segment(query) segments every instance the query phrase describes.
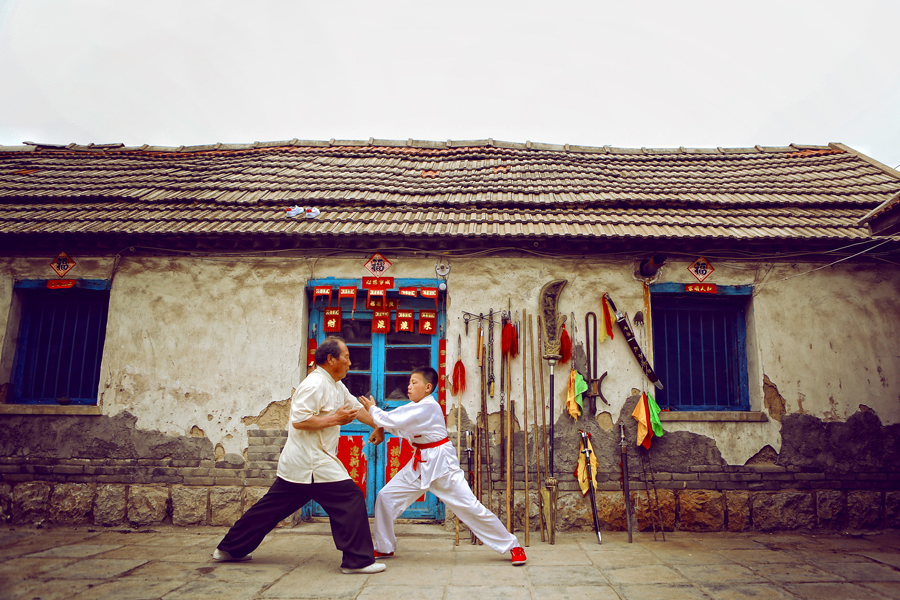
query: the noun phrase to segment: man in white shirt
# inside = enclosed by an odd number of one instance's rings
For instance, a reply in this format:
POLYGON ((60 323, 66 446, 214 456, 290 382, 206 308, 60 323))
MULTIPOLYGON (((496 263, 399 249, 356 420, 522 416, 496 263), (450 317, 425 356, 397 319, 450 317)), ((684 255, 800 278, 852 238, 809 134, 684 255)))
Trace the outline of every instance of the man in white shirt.
POLYGON ((329 517, 335 546, 343 552, 341 572, 369 574, 384 571, 384 565, 374 561, 374 552, 364 495, 337 456, 340 427, 355 420, 361 405, 342 382, 351 365, 348 348, 340 337, 328 337, 317 348, 314 356, 318 367, 303 380, 292 396, 288 439, 279 459, 276 479, 269 491, 240 518, 221 541, 213 554, 215 561, 235 561, 248 560, 251 553, 278 523, 298 510, 312 499, 320 504, 329 517))

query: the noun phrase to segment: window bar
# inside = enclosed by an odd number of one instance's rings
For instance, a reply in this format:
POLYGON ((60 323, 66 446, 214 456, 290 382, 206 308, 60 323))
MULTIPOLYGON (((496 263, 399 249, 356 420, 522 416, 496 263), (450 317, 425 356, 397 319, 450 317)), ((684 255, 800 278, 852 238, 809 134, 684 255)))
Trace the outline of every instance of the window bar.
POLYGON ((72 343, 70 344, 69 359, 69 363, 66 375, 66 392, 71 398, 78 397, 77 394, 73 394, 71 390, 71 381, 73 369, 74 354, 75 354, 74 350, 77 337, 77 325, 79 321, 80 305, 75 305, 74 308, 75 312, 75 316, 73 330, 72 343))
POLYGON ((85 324, 85 331, 82 355, 82 366, 79 381, 79 397, 85 398, 90 396, 90 392, 85 390, 84 376, 88 371, 87 365, 88 363, 88 344, 95 336, 94 330, 91 325, 91 319, 94 315, 96 311, 94 306, 91 306, 87 316, 85 324))
MULTIPOLYGON (((92 385, 92 389, 87 391, 87 397, 95 398, 97 392, 96 387, 99 383, 99 371, 103 342, 103 337, 101 334, 102 327, 99 326, 102 320, 98 322, 98 327, 96 328, 93 336, 95 340, 94 358, 90 372, 90 379, 89 383, 92 385)), ((103 307, 100 307, 101 316, 104 311, 103 307)))
POLYGON ((67 326, 69 322, 69 313, 72 307, 71 303, 67 303, 61 307, 62 322, 59 327, 58 344, 53 380, 53 384, 51 390, 51 398, 59 398, 65 390, 60 390, 59 384, 61 367, 64 359, 64 351, 66 344, 67 332, 67 326))
MULTIPOLYGON (((40 394, 37 394, 37 390, 35 389, 32 397, 37 398, 45 398, 49 368, 50 352, 50 340, 52 339, 55 323, 55 311, 52 310, 46 311, 42 310, 41 317, 41 324, 39 333, 43 335, 46 316, 46 312, 50 312, 49 321, 50 319, 49 333, 47 343, 44 347, 44 367, 41 374, 41 381, 42 379, 40 394)), ((48 308, 47 305, 41 305, 48 308)))

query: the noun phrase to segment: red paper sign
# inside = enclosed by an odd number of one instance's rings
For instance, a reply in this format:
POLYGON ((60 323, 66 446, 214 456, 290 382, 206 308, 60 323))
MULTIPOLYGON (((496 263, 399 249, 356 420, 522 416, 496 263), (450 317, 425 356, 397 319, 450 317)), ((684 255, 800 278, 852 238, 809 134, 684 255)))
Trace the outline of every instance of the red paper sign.
POLYGON ((345 298, 353 298, 353 304, 352 311, 355 312, 356 304, 357 288, 354 286, 347 286, 345 287, 339 287, 339 299, 341 300, 345 298))
POLYGON ((372 327, 372 333, 390 333, 390 319, 391 311, 379 311, 377 310, 373 312, 372 327))
POLYGON ((390 311, 397 310, 399 306, 399 303, 398 299, 387 299, 380 297, 372 297, 367 303, 366 308, 370 310, 386 310, 390 311))
POLYGON ((76 266, 76 262, 68 256, 65 252, 61 252, 50 264, 51 267, 57 274, 61 278, 73 268, 76 266))
POLYGON ((418 288, 414 287, 402 287, 398 289, 401 296, 413 297, 417 297, 418 293, 418 288))
POLYGON ((395 332, 404 332, 408 333, 413 332, 414 324, 414 310, 397 310, 397 314, 395 324, 395 332))
POLYGON ((392 289, 394 286, 394 278, 390 277, 362 277, 362 289, 392 289))
POLYGON ((73 279, 60 279, 58 280, 48 280, 47 285, 47 289, 65 289, 74 287, 77 281, 73 279))
POLYGON ((419 313, 419 324, 418 333, 432 335, 436 334, 436 327, 437 311, 429 311, 421 310, 419 313))
POLYGON ((430 298, 434 299, 436 310, 438 307, 438 288, 426 288, 422 287, 424 288, 420 288, 420 293, 422 297, 426 298, 430 298))
POLYGON ((445 418, 445 425, 446 423, 447 416, 446 403, 446 384, 447 352, 446 350, 447 342, 446 338, 439 340, 439 359, 438 378, 439 382, 438 389, 438 401, 442 408, 445 418))
POLYGON ((335 307, 333 308, 326 308, 324 312, 324 322, 323 331, 329 333, 336 333, 341 331, 341 307, 335 307))
POLYGON ((382 255, 379 253, 374 253, 369 259, 364 266, 368 271, 374 275, 379 276, 386 272, 391 267, 392 263, 382 255))
POLYGON ((701 284, 705 279, 711 275, 714 270, 713 266, 704 257, 700 257, 693 262, 688 268, 688 269, 701 284))
POLYGON ((717 284, 685 284, 685 292, 693 292, 710 293, 717 294, 717 284))
POLYGON ((338 457, 347 470, 351 478, 360 488, 365 496, 366 493, 367 471, 367 458, 363 450, 364 441, 363 436, 352 436, 342 435, 339 440, 338 449, 338 457))
POLYGON ((330 307, 332 291, 332 286, 314 286, 314 306, 318 296, 328 296, 328 304, 330 307))
MULTIPOLYGON (((401 467, 413 459, 414 452, 413 448, 405 439, 392 436, 386 441, 387 451, 387 458, 385 470, 385 483, 394 477, 401 468, 401 467)), ((416 500, 419 501, 425 501, 425 496, 424 494, 416 500)))

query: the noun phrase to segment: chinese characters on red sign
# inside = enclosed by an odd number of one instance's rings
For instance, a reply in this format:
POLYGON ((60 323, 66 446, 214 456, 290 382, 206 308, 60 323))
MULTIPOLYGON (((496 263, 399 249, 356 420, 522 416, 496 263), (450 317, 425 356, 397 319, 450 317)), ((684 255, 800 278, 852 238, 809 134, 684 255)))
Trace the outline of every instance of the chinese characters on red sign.
POLYGON ((324 322, 323 331, 329 333, 336 333, 341 331, 341 307, 335 307, 333 308, 326 308, 324 312, 324 322))
POLYGON ((701 284, 705 279, 711 275, 714 270, 713 266, 705 258, 701 257, 693 262, 688 268, 688 269, 701 284))
POLYGON ((76 262, 68 256, 65 252, 61 252, 50 264, 51 268, 56 272, 58 277, 62 278, 67 273, 76 266, 76 262))
POLYGON ((685 291, 688 292, 717 293, 717 288, 716 284, 685 284, 685 291))
POLYGON ((436 329, 437 311, 430 311, 421 310, 419 314, 419 323, 418 334, 427 334, 432 335, 436 334, 436 329))
POLYGON ((338 457, 344 465, 353 481, 359 486, 365 496, 366 493, 367 471, 367 459, 363 449, 364 440, 362 436, 341 436, 339 440, 338 453, 338 457))
POLYGON ((364 265, 369 272, 376 276, 381 276, 391 267, 392 263, 379 253, 374 253, 364 265))

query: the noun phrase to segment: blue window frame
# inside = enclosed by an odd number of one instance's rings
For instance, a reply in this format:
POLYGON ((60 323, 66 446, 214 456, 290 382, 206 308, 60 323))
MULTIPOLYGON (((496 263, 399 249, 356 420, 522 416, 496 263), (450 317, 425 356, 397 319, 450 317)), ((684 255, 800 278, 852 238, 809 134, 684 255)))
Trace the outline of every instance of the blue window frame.
POLYGON ((28 280, 15 283, 15 289, 21 307, 18 338, 12 375, 13 393, 9 402, 27 404, 54 404, 97 405, 101 362, 105 338, 109 303, 109 284, 104 280, 79 280, 74 287, 67 289, 47 289, 47 280, 28 280))
POLYGON ((652 328, 654 356, 653 366, 666 388, 656 391, 658 405, 675 410, 749 410, 749 391, 747 365, 745 312, 751 288, 743 286, 717 286, 717 294, 695 293, 684 293, 684 283, 651 284, 652 328))

